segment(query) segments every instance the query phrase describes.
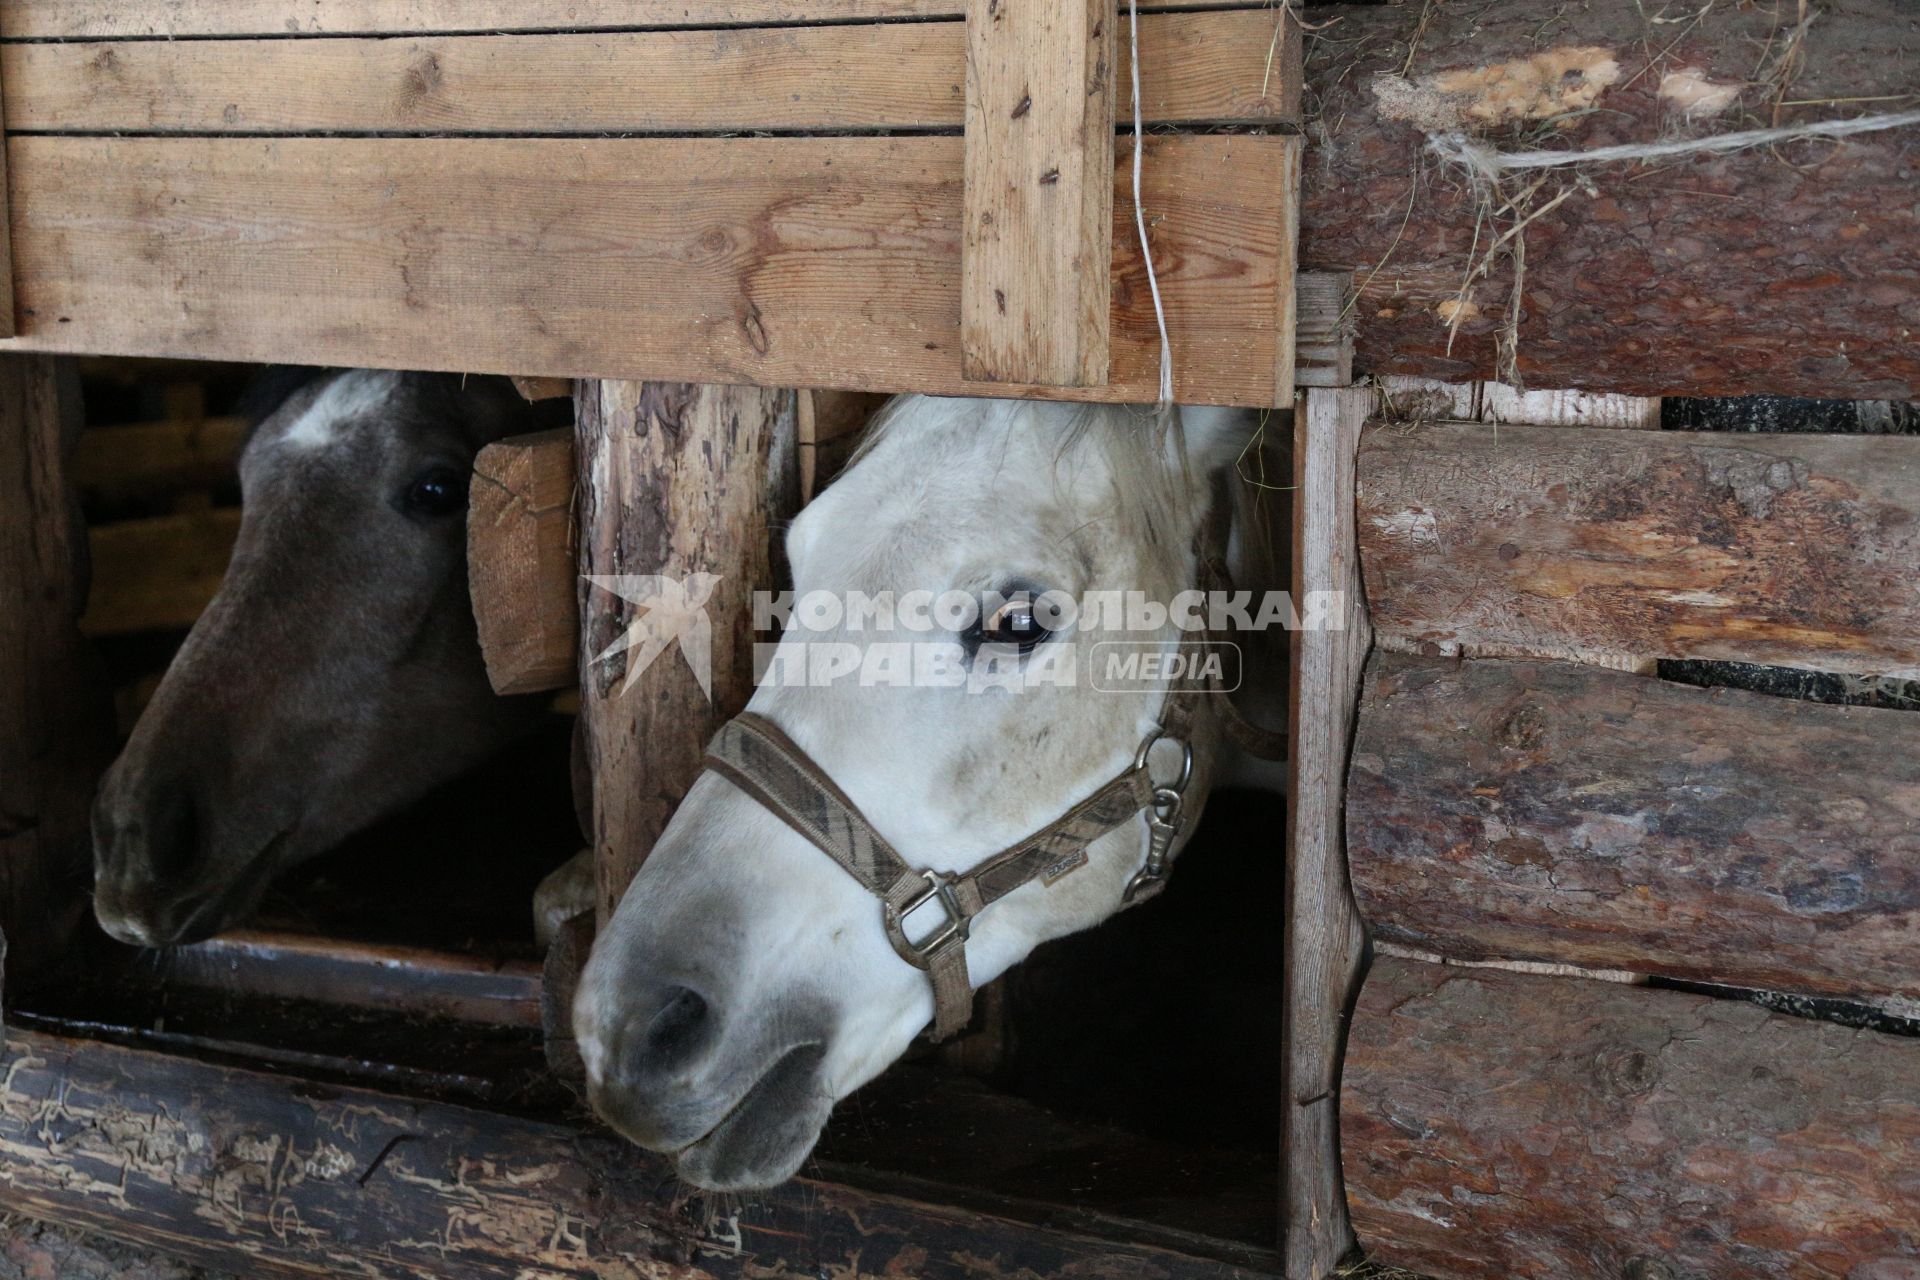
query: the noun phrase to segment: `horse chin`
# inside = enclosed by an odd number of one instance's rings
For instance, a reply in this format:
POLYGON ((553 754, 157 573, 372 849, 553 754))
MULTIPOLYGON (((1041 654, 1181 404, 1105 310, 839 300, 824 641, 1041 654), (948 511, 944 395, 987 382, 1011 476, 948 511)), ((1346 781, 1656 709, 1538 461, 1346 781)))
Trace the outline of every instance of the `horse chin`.
POLYGON ((819 1080, 824 1051, 820 1045, 805 1045, 792 1050, 776 1061, 707 1134, 672 1155, 677 1174, 685 1181, 710 1192, 736 1192, 762 1190, 779 1185, 795 1175, 814 1148, 832 1108, 834 1099, 819 1080))

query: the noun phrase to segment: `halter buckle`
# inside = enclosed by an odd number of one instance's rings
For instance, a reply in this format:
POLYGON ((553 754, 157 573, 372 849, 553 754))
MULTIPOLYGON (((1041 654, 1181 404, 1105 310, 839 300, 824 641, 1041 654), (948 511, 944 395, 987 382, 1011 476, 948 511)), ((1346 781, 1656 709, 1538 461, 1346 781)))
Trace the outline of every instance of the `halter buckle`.
POLYGON ((891 903, 883 904, 883 918, 889 940, 898 954, 908 962, 923 969, 929 968, 933 957, 948 946, 965 941, 969 937, 971 918, 962 908, 956 890, 957 880, 948 874, 930 869, 923 869, 918 873, 928 884, 896 909, 891 903), (946 914, 946 921, 931 934, 916 942, 905 934, 906 919, 922 907, 935 900, 946 914))

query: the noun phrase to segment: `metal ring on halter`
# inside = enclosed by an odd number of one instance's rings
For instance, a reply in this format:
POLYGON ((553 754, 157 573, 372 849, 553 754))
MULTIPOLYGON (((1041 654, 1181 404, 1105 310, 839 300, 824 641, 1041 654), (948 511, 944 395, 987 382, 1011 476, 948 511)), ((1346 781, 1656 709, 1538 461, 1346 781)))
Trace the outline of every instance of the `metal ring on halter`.
POLYGON ((1178 742, 1183 754, 1180 776, 1177 781, 1168 785, 1155 784, 1156 793, 1165 790, 1180 793, 1184 791, 1191 779, 1194 767, 1194 754, 1191 742, 1183 739, 1168 739, 1163 727, 1156 726, 1147 736, 1136 754, 1133 767, 1136 771, 1146 768, 1151 750, 1156 744, 1164 739, 1178 742))

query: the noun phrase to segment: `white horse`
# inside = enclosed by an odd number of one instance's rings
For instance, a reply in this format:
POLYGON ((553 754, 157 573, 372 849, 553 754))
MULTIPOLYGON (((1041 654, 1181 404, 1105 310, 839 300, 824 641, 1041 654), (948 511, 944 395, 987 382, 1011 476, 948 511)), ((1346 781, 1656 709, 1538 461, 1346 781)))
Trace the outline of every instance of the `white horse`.
MULTIPOLYGON (((904 396, 883 409, 853 465, 794 521, 786 543, 798 599, 885 599, 957 591, 988 600, 979 617, 921 619, 931 631, 877 631, 871 615, 813 629, 790 624, 749 711, 844 792, 844 803, 826 798, 825 836, 803 836, 817 783, 784 811, 756 787, 766 777, 720 768, 696 781, 597 942, 579 987, 573 1016, 595 1108, 637 1144, 672 1155, 683 1179, 712 1190, 761 1188, 790 1178, 810 1152, 834 1104, 897 1060, 937 1012, 931 972, 903 958, 978 901, 955 903, 937 874, 906 908, 933 925, 891 922, 874 889, 822 848, 870 836, 891 846, 911 871, 961 873, 1032 836, 1151 756, 1151 786, 1179 785, 1180 750, 1145 750, 1169 712, 1169 680, 1150 664, 1114 690, 1089 672, 1091 629, 1040 602, 1123 591, 1166 603, 1202 581, 1211 506, 1257 428, 1250 412, 1185 409, 1180 430, 1160 430, 1150 409, 904 396), (945 677, 876 681, 848 673, 902 668, 870 660, 901 640, 941 650, 945 677), (818 651, 839 680, 794 680, 795 672, 821 673, 818 651)), ((1114 915, 1149 860, 1155 814, 1166 818, 1166 794, 1025 879, 966 922, 960 992, 990 981, 1046 942, 1114 915)), ((1175 856, 1230 752, 1219 716, 1198 714, 1185 731, 1192 767, 1160 854, 1175 856)), ((1163 656, 1193 650, 1172 618, 1124 638, 1163 656)))

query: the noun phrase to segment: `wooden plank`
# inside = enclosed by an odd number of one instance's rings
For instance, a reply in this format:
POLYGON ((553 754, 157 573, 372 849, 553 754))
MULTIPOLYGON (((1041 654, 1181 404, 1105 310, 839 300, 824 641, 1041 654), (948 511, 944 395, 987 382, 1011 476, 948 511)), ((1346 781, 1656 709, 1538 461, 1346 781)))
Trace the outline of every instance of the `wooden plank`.
POLYGON ((1908 813, 1920 804, 1920 716, 1684 686, 1554 662, 1447 661, 1378 654, 1370 661, 1348 786, 1347 843, 1356 894, 1372 936, 1452 957, 1521 959, 1661 974, 1751 988, 1866 998, 1908 994, 1920 988, 1920 839, 1908 813))
POLYGON ((1912 571, 1920 547, 1920 440, 1900 437, 1772 436, 1500 426, 1435 426, 1370 433, 1360 449, 1360 537, 1375 625, 1401 645, 1498 645, 1750 661, 1859 674, 1920 675, 1920 580, 1912 571))
POLYGON ((500 440, 481 449, 474 462, 467 526, 468 579, 473 610, 489 680, 495 692, 503 695, 548 690, 572 684, 577 678, 578 620, 573 571, 575 456, 572 429, 560 428, 500 440))
POLYGON ((552 399, 571 398, 573 394, 572 379, 535 376, 515 375, 509 378, 523 398, 530 402, 552 399))
POLYGON ((1104 0, 968 0, 965 90, 965 168, 961 309, 962 370, 970 380, 1083 387, 1107 382, 1111 253, 1114 229, 1113 77, 1116 22, 1104 0))
POLYGON ((95 637, 191 627, 221 586, 242 518, 239 509, 219 508, 185 514, 119 522, 94 527, 90 536, 93 585, 81 624, 82 632, 95 637))
MULTIPOLYGON (((13 284, 11 241, 11 218, 7 217, 10 187, 8 182, 5 156, 0 154, 0 338, 12 337, 17 331, 17 320, 13 284)), ((3 101, 5 89, 4 72, 0 70, 0 101, 3 101)), ((4 111, 0 109, 0 128, 4 127, 4 111)))
MULTIPOLYGON (((616 140, 15 138, 8 141, 17 187, 36 196, 13 210, 24 347, 265 360, 287 356, 335 364, 574 376, 638 375, 698 381, 1005 395, 1041 394, 1046 388, 966 381, 959 375, 961 139, 948 137, 616 140)), ((1293 215, 1285 196, 1297 137, 1210 135, 1149 138, 1145 170, 1182 402, 1269 405, 1292 281, 1282 268, 1293 215)), ((1046 394, 1119 401, 1152 400, 1158 384, 1158 335, 1134 238, 1115 232, 1112 384, 1046 394)))
POLYGON ((1353 345, 1351 315, 1348 303, 1353 285, 1351 272, 1311 272, 1298 275, 1295 315, 1296 333, 1294 382, 1301 387, 1341 387, 1351 385, 1353 378, 1353 345))
POLYGON ((87 594, 82 528, 65 478, 66 454, 79 429, 78 384, 61 362, 43 358, 0 356, 0 928, 12 977, 34 976, 62 959, 59 951, 84 916, 86 876, 91 859, 89 808, 98 775, 111 753, 111 698, 75 628, 87 594))
MULTIPOLYGON (((518 31, 564 32, 581 30, 866 22, 900 19, 958 19, 964 15, 965 0, 186 0, 129 0, 125 3, 76 5, 67 0, 0 0, 0 39, 173 38, 201 35, 282 37, 333 34, 492 33, 518 31)), ((1272 11, 1268 0, 1158 0, 1153 7, 1166 9, 1237 8, 1272 11)))
POLYGON ((1128 1241, 1151 1227, 1053 1208, 1056 1225, 1026 1225, 1014 1213, 1046 1214, 1047 1207, 1006 1201, 972 1209, 848 1187, 832 1167, 737 1204, 691 1206, 664 1159, 637 1150, 595 1126, 553 1123, 283 1077, 15 1029, 0 1064, 0 1205, 9 1211, 100 1230, 249 1277, 365 1276, 372 1280, 524 1280, 531 1276, 594 1280, 657 1276, 680 1280, 735 1280, 780 1273, 908 1274, 928 1280, 1007 1280, 1036 1275, 1073 1275, 1095 1280, 1250 1280, 1255 1272, 1177 1247, 1128 1241))
POLYGON ((867 423, 886 401, 887 397, 869 394, 817 390, 800 393, 797 406, 797 427, 800 501, 803 506, 837 475, 862 437, 867 423))
POLYGON ((238 416, 209 418, 92 428, 81 435, 71 463, 72 481, 84 496, 94 501, 117 502, 133 498, 161 496, 184 490, 204 490, 235 482, 239 455, 251 424, 238 416))
POLYGON ((1912 1153, 1920 1147, 1920 1041, 1771 1013, 1750 1004, 1614 984, 1381 960, 1374 965, 1355 1014, 1340 1115, 1355 1226, 1371 1256, 1444 1280, 1505 1276, 1586 1278, 1736 1276, 1749 1280, 1901 1276, 1920 1254, 1920 1181, 1913 1177, 1912 1153))
MULTIPOLYGON (((880 25, 503 36, 34 43, 0 46, 0 85, 7 127, 15 131, 171 133, 586 133, 959 128, 964 122, 965 28, 957 22, 880 25)), ((1152 14, 1141 19, 1143 110, 1149 123, 1297 123, 1300 70, 1283 59, 1298 37, 1272 10, 1152 14), (1271 67, 1267 58, 1277 30, 1282 36, 1271 67)), ((1128 65, 1109 61, 1102 68, 1124 113, 1132 112, 1128 65)))
POLYGON ((1346 1013, 1358 974, 1364 940, 1349 886, 1344 845, 1344 787, 1355 703, 1371 633, 1359 576, 1352 502, 1355 448, 1377 398, 1371 388, 1308 391, 1296 412, 1293 598, 1309 607, 1315 592, 1334 593, 1327 629, 1300 631, 1291 644, 1290 759, 1288 763, 1289 871, 1284 908, 1285 1037, 1282 1126, 1282 1232, 1289 1280, 1325 1280, 1352 1244, 1340 1179, 1336 1110, 1346 1013))
POLYGON ((599 918, 603 926, 686 791, 702 770, 707 745, 722 723, 743 709, 755 685, 752 592, 772 588, 774 532, 799 509, 794 395, 755 388, 601 381, 582 383, 577 400, 581 727, 593 794, 592 845, 600 890, 599 918), (592 579, 647 574, 656 586, 613 589, 592 579), (657 628, 655 645, 615 646, 642 636, 635 628, 650 618, 657 628))

